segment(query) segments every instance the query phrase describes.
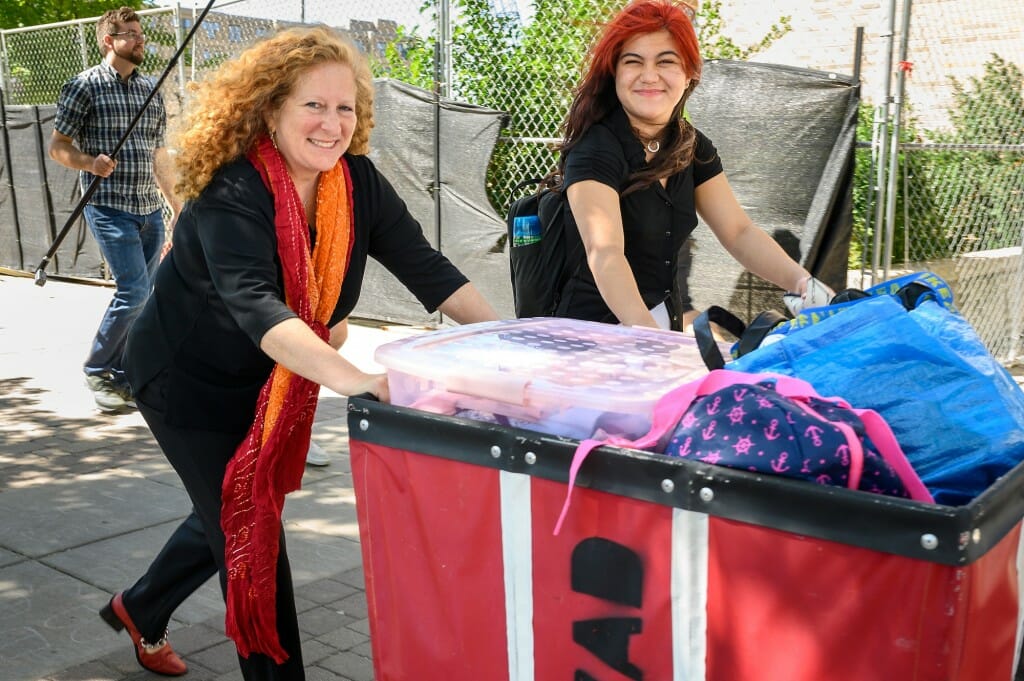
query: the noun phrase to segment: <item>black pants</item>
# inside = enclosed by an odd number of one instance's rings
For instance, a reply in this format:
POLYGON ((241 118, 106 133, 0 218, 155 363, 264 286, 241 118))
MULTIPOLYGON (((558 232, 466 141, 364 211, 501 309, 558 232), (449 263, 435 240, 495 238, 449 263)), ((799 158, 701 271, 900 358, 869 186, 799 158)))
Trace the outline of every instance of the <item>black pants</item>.
MULTIPOLYGON (((125 608, 145 639, 153 643, 162 636, 175 609, 210 577, 219 572, 222 594, 226 594, 226 575, 224 558, 225 539, 220 526, 221 490, 226 466, 245 434, 183 429, 166 425, 163 416, 163 400, 159 377, 135 396, 139 409, 165 455, 180 477, 193 504, 192 512, 173 533, 146 572, 123 596, 125 608)), ((305 681, 291 574, 282 527, 277 568, 276 599, 277 630, 281 644, 289 657, 283 665, 277 665, 267 656, 254 654, 247 659, 238 656, 243 678, 249 681, 305 681)))

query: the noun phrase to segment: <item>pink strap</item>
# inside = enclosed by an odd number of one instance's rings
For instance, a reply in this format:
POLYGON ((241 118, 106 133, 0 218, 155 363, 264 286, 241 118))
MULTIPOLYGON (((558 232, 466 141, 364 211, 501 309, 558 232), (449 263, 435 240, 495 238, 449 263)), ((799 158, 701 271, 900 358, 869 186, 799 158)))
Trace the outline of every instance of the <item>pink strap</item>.
MULTIPOLYGON (((826 400, 842 408, 852 409, 849 403, 838 397, 822 397, 809 382, 798 378, 769 372, 757 374, 720 369, 711 371, 708 375, 674 389, 659 399, 653 411, 651 428, 646 434, 634 440, 612 436, 603 440, 587 439, 578 444, 571 463, 566 497, 552 534, 558 535, 569 508, 578 471, 592 450, 603 445, 641 449, 655 448, 664 436, 672 431, 695 399, 733 385, 757 383, 773 379, 776 392, 797 401, 804 409, 816 417, 837 427, 844 435, 850 447, 851 461, 848 488, 857 489, 863 472, 864 459, 862 443, 852 428, 846 424, 829 421, 806 404, 806 399, 810 397, 826 400)), ((933 502, 932 497, 910 465, 890 428, 877 412, 870 410, 853 409, 862 419, 868 436, 895 471, 914 500, 933 502)))
MULTIPOLYGON (((824 397, 817 394, 809 383, 792 377, 777 376, 776 388, 779 393, 791 397, 806 395, 829 401, 841 407, 850 409, 860 417, 865 426, 866 435, 876 447, 879 453, 893 468, 913 500, 934 503, 934 499, 910 464, 889 425, 879 413, 873 410, 852 408, 844 399, 837 397, 824 397), (805 392, 803 385, 810 389, 810 393, 805 392)), ((845 424, 831 422, 842 430, 845 424)), ((851 482, 854 476, 851 468, 851 482)), ((859 438, 854 438, 860 446, 859 438)))
POLYGON ((865 426, 865 432, 883 457, 893 468, 913 500, 930 503, 934 503, 934 499, 906 457, 904 453, 888 423, 876 411, 868 409, 854 409, 861 419, 865 426))
POLYGON ((672 431, 695 399, 736 384, 748 384, 774 378, 778 392, 792 396, 801 392, 805 395, 818 396, 810 384, 800 379, 769 373, 756 374, 725 370, 712 370, 708 375, 678 387, 667 393, 658 400, 653 411, 651 428, 646 434, 634 440, 612 436, 602 440, 590 439, 582 441, 576 449, 570 466, 568 486, 564 503, 552 534, 558 534, 569 508, 577 474, 585 459, 595 447, 606 445, 642 449, 649 449, 657 446, 661 439, 672 431))

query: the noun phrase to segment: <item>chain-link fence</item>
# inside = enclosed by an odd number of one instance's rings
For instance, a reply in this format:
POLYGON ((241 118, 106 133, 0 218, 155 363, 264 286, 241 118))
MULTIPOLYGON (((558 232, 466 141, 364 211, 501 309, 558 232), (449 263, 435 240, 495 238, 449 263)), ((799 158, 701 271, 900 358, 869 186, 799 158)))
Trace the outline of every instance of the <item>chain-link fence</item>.
MULTIPOLYGON (((840 2, 823 9, 818 4, 793 1, 704 0, 697 21, 706 56, 744 58, 767 46, 766 60, 828 70, 856 69, 854 28, 869 25, 862 58, 868 82, 860 130, 851 271, 867 274, 852 284, 909 269, 933 269, 950 279, 960 307, 996 355, 1009 361, 1021 354, 1024 205, 1024 105, 1020 96, 1024 58, 1024 2, 995 0, 965 12, 961 3, 941 0, 890 0, 880 3, 840 2), (891 97, 879 91, 879 73, 892 77, 891 97), (895 130, 899 143, 893 155, 891 137, 895 130)), ((485 179, 492 204, 500 214, 519 180, 546 175, 555 166, 554 146, 585 52, 597 25, 623 4, 623 0, 386 0, 369 5, 341 0, 241 0, 216 3, 163 88, 172 119, 188 97, 184 85, 263 35, 287 23, 326 23, 348 32, 369 57, 376 73, 424 87, 443 95, 508 112, 509 117, 485 179)), ((3 90, 7 104, 53 104, 65 79, 99 60, 92 19, 0 32, 3 90)), ((191 28, 203 5, 141 11, 150 56, 143 69, 158 74, 191 28)))
POLYGON ((1009 361, 1021 355, 1021 321, 1024 310, 1024 260, 1021 253, 1024 235, 1024 73, 1024 35, 1019 32, 1024 16, 1021 3, 987 3, 969 23, 956 3, 915 2, 910 9, 905 56, 898 57, 897 75, 907 83, 898 132, 900 144, 890 158, 885 220, 880 261, 902 270, 931 269, 948 279, 957 293, 957 304, 996 356, 1009 361), (978 49, 986 34, 993 39, 978 49), (964 63, 974 65, 965 77, 964 63), (1017 40, 1004 39, 1015 32, 1017 40))

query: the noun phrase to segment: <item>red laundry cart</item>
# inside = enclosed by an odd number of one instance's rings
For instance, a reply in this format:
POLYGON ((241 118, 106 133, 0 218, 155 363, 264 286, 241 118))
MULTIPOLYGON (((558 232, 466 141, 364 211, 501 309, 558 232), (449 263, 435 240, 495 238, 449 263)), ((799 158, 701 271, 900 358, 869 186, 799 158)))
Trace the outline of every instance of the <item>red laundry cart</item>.
POLYGON ((376 681, 418 680, 475 681, 618 681, 623 679, 675 681, 1011 681, 1021 638, 1021 519, 1024 514, 1024 467, 1015 469, 967 506, 954 508, 895 499, 611 447, 595 449, 582 468, 568 517, 558 537, 552 533, 566 490, 567 472, 576 441, 503 425, 483 423, 354 398, 348 403, 351 456, 364 562, 376 681))

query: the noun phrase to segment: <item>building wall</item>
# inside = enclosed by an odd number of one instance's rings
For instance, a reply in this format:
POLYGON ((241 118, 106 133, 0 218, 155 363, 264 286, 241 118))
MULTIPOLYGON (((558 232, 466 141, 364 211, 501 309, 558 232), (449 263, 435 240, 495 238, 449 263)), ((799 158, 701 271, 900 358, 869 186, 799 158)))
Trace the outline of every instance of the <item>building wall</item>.
MULTIPOLYGON (((857 26, 864 27, 863 60, 861 70, 864 100, 877 104, 884 102, 889 1, 880 0, 722 0, 722 12, 727 34, 741 45, 756 43, 780 16, 791 16, 792 31, 763 52, 752 57, 754 61, 778 63, 850 74, 854 71, 855 37, 857 26)), ((915 116, 925 128, 946 127, 951 92, 950 76, 965 84, 970 76, 979 76, 993 53, 1024 68, 1024 0, 989 0, 985 2, 966 2, 962 0, 913 0, 908 55, 912 68, 907 84, 909 100, 915 116)), ((897 63, 904 1, 896 0, 895 5, 893 64, 897 63)), ((895 93, 895 65, 891 82, 895 93)))

